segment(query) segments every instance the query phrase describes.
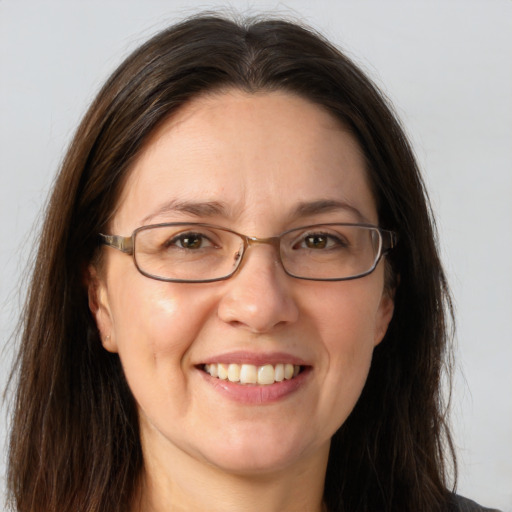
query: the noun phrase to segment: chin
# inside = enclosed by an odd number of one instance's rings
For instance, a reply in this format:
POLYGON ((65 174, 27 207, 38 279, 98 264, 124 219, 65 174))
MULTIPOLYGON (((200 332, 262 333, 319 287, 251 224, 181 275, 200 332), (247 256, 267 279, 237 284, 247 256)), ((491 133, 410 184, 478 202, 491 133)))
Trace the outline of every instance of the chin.
POLYGON ((301 464, 321 452, 328 454, 330 441, 324 443, 325 449, 315 441, 314 445, 303 438, 305 434, 287 432, 282 428, 274 426, 273 431, 280 431, 281 435, 275 436, 264 435, 260 430, 256 429, 246 435, 233 436, 233 442, 227 442, 216 444, 217 448, 213 453, 211 449, 203 453, 203 457, 212 465, 225 472, 244 476, 269 474, 285 470, 301 464))

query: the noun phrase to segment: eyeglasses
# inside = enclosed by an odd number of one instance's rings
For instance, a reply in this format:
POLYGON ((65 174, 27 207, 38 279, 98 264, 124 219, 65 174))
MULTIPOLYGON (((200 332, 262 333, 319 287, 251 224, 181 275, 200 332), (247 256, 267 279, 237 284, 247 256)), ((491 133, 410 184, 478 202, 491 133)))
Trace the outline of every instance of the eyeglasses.
POLYGON ((166 223, 139 227, 128 237, 100 234, 100 242, 132 256, 136 267, 143 276, 164 281, 190 283, 204 283, 228 279, 239 269, 245 254, 251 245, 268 244, 274 247, 284 270, 289 276, 300 279, 320 281, 339 281, 360 278, 373 272, 382 256, 396 246, 397 238, 395 233, 372 225, 339 223, 311 225, 292 229, 270 238, 259 238, 247 236, 223 227, 199 223, 166 223))

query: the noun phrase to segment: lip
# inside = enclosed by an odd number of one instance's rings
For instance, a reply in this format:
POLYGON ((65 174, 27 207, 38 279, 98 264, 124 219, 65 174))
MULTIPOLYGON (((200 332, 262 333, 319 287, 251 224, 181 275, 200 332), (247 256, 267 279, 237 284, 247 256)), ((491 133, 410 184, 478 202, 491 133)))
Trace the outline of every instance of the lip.
POLYGON ((288 363, 300 366, 310 366, 306 361, 296 356, 283 352, 256 353, 245 351, 233 351, 235 352, 224 353, 212 356, 195 366, 200 366, 206 364, 212 364, 217 363, 228 364, 232 363, 239 364, 251 364, 257 366, 261 366, 267 364, 275 365, 281 363, 288 363))
POLYGON ((271 404, 287 398, 296 392, 306 384, 312 374, 312 366, 307 364, 304 360, 288 353, 281 352, 263 353, 254 353, 242 351, 237 351, 210 357, 195 367, 207 384, 216 392, 232 401, 244 404, 260 405, 271 404), (257 366, 268 364, 288 363, 302 367, 301 373, 292 379, 265 385, 241 384, 219 379, 211 376, 201 368, 206 364, 213 364, 220 363, 251 364, 257 366))
POLYGON ((311 367, 308 366, 298 375, 292 379, 268 385, 239 384, 231 382, 227 380, 222 380, 211 376, 202 370, 196 370, 201 374, 207 385, 211 386, 214 391, 233 401, 245 404, 261 405, 270 404, 285 399, 296 392, 308 382, 311 371, 311 367))

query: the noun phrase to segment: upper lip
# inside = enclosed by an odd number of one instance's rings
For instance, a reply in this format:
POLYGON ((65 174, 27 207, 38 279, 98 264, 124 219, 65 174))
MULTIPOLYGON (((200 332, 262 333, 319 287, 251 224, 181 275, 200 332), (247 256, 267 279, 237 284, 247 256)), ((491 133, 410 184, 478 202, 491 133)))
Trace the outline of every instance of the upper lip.
POLYGON ((283 352, 263 352, 259 353, 246 351, 233 351, 210 356, 199 364, 212 364, 219 363, 228 364, 232 363, 237 364, 249 364, 257 366, 262 366, 268 364, 275 365, 281 363, 287 363, 302 366, 306 366, 307 364, 305 360, 289 353, 283 352))

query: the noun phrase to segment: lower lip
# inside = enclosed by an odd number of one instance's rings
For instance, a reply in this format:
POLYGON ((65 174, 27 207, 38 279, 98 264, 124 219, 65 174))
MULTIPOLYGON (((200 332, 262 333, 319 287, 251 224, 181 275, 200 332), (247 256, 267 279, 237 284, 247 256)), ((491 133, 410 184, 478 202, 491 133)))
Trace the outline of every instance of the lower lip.
POLYGON ((311 368, 305 368, 301 373, 292 379, 267 385, 256 385, 233 383, 228 380, 224 380, 212 377, 206 372, 199 370, 206 382, 221 394, 234 401, 246 404, 251 404, 260 405, 273 403, 286 398, 294 393, 305 384, 311 372, 311 368))

